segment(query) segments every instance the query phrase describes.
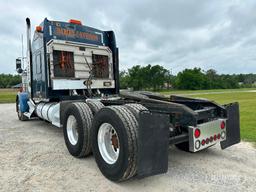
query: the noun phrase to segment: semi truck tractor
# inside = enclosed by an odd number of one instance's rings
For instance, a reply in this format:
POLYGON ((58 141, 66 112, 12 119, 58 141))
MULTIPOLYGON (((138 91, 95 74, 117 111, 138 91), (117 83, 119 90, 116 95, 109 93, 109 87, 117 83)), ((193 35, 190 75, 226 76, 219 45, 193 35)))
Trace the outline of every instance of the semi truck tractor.
POLYGON ((55 21, 44 19, 42 23, 35 28, 33 39, 31 39, 31 26, 30 19, 26 18, 27 32, 27 51, 25 67, 21 66, 20 58, 16 60, 16 70, 22 77, 22 88, 18 93, 16 99, 16 109, 19 120, 24 121, 37 118, 48 122, 62 129, 67 149, 72 156, 82 158, 93 154, 99 169, 105 177, 115 182, 124 181, 134 177, 139 178, 164 173, 168 171, 168 157, 171 152, 169 149, 170 145, 175 145, 178 149, 188 152, 195 153, 220 143, 221 150, 240 142, 239 107, 238 103, 232 103, 223 105, 204 99, 197 99, 174 95, 166 97, 159 94, 145 91, 120 91, 119 84, 119 57, 114 31, 104 31, 83 25, 81 21, 71 19, 69 22, 55 21))

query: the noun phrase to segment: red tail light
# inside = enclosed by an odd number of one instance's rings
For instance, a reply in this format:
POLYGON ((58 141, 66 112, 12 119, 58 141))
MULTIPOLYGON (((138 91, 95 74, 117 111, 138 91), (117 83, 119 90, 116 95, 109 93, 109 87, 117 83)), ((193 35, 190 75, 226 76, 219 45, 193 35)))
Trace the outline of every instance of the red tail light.
POLYGON ((200 130, 199 129, 195 129, 194 135, 196 139, 197 138, 200 136, 200 130))
POLYGON ((217 137, 218 137, 219 140, 221 135, 220 134, 220 132, 217 137))
POLYGON ((222 121, 220 125, 220 128, 223 129, 224 129, 226 125, 225 122, 226 121, 222 121))
POLYGON ((217 136, 215 134, 214 136, 214 141, 218 140, 217 139, 217 136))

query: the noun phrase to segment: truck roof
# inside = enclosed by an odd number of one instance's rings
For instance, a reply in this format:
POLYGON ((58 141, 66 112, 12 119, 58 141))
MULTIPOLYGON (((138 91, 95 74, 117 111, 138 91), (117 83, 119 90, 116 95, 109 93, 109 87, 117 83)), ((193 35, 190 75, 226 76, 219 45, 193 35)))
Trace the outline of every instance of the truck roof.
POLYGON ((108 38, 106 38, 106 32, 101 30, 86 26, 78 23, 72 22, 55 21, 51 21, 46 18, 43 21, 40 26, 42 27, 44 36, 46 43, 53 39, 63 40, 77 42, 96 45, 104 45, 108 43, 108 38))

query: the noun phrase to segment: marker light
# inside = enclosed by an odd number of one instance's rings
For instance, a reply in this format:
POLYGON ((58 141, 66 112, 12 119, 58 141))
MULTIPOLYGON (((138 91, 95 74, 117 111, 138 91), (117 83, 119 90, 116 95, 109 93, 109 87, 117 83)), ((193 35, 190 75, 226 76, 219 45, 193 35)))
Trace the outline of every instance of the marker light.
POLYGON ((36 26, 36 31, 38 32, 42 32, 42 27, 40 26, 36 26))
POLYGON ((70 18, 69 23, 80 25, 82 25, 81 21, 73 19, 71 19, 70 18))

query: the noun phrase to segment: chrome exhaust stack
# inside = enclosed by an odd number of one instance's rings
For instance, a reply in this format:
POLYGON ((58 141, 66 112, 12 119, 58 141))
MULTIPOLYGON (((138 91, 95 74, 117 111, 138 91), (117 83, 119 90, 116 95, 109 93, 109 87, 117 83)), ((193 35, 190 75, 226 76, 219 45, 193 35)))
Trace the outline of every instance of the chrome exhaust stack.
POLYGON ((29 18, 26 18, 27 32, 27 63, 28 61, 27 66, 27 73, 29 74, 28 77, 28 91, 30 94, 30 98, 33 98, 33 76, 32 69, 33 71, 32 66, 32 54, 31 37, 31 23, 29 18))

